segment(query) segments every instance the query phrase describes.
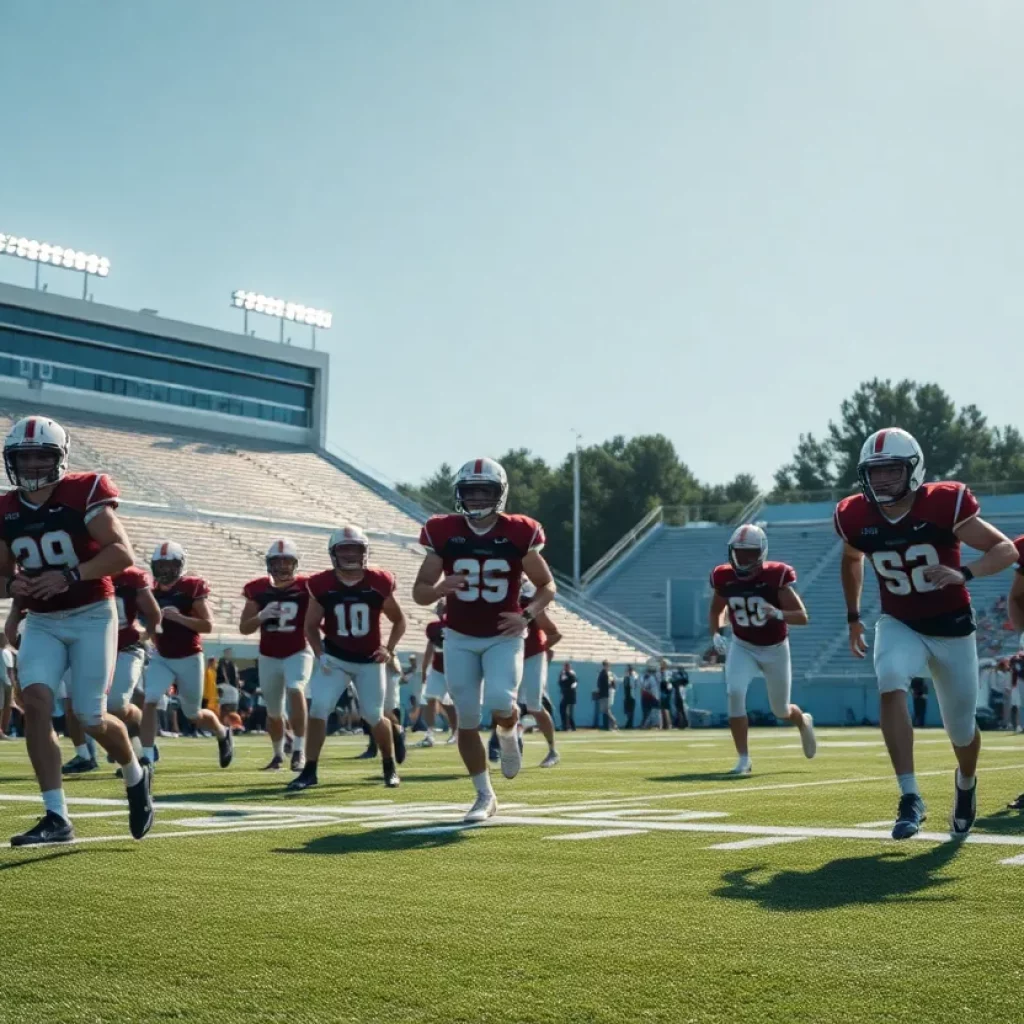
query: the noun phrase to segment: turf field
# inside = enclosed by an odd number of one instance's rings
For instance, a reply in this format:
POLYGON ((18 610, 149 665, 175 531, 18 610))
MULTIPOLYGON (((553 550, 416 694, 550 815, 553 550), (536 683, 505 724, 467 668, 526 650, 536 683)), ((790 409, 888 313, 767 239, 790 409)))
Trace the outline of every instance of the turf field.
MULTIPOLYGON (((528 736, 524 772, 513 782, 495 780, 503 816, 482 829, 456 827, 472 796, 452 746, 410 751, 400 791, 385 791, 372 764, 351 761, 363 740, 329 739, 318 790, 288 798, 282 790, 291 773, 262 774, 269 746, 265 737, 240 739, 233 767, 220 771, 213 741, 164 740, 156 778, 159 824, 141 845, 127 839, 121 785, 107 769, 67 782, 79 844, 36 851, 0 850, 0 1020, 7 1024, 126 1022, 612 1022, 729 1022, 1022 1021, 1024 1013, 1020 951, 1024 936, 1024 819, 1000 808, 1024 786, 1024 737, 985 735, 977 833, 966 845, 946 840, 953 758, 941 732, 918 733, 918 769, 931 815, 927 834, 899 845, 887 838, 897 799, 879 735, 873 730, 821 730, 818 759, 805 762, 794 731, 779 729, 753 732, 754 777, 732 780, 718 774, 734 762, 725 732, 577 734, 561 741, 562 765, 539 771, 543 743, 528 736)), ((0 744, 0 828, 4 837, 28 826, 39 813, 23 743, 0 744)))

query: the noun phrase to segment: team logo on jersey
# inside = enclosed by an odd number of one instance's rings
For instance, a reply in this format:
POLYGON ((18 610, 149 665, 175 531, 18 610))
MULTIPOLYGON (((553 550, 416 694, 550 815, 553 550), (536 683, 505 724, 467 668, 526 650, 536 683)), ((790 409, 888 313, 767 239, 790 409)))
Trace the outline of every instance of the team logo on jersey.
POLYGON ((454 536, 449 539, 449 543, 454 544, 462 544, 466 542, 466 538, 459 536, 454 536))
POLYGON ((5 520, 16 520, 21 517, 19 512, 10 512, 5 514, 5 520))
POLYGON ((861 535, 866 536, 874 536, 878 534, 878 528, 873 526, 862 527, 861 535))

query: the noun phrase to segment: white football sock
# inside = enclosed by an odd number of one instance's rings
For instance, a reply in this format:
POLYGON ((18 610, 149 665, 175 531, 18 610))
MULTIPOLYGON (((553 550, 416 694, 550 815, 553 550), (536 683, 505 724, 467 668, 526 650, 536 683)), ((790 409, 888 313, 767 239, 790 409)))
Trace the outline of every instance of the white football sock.
POLYGON ((131 737, 131 744, 137 759, 143 757, 143 748, 139 736, 131 737))
POLYGON ((976 785, 976 776, 965 776, 959 768, 956 770, 956 785, 960 790, 967 791, 971 790, 976 785))
POLYGON ((490 782, 488 771, 486 769, 482 772, 471 777, 478 794, 482 796, 493 796, 493 789, 490 782))
POLYGON ((515 727, 508 729, 499 725, 496 730, 498 739, 500 745, 507 748, 513 746, 517 747, 518 741, 517 731, 515 727))
POLYGON ((143 772, 136 757, 133 755, 132 760, 126 765, 122 766, 123 779, 127 788, 137 784, 143 779, 143 772))
POLYGON ((60 816, 64 821, 69 821, 67 806, 63 788, 41 792, 45 810, 60 816))
POLYGON ((299 752, 304 752, 304 744, 305 736, 293 736, 293 750, 299 752))
POLYGON ((283 739, 272 741, 273 753, 274 758, 283 758, 284 743, 283 739))
POLYGON ((914 794, 919 796, 919 790, 915 775, 914 772, 897 775, 897 780, 902 795, 914 794))
POLYGON ((87 742, 75 747, 75 754, 85 760, 89 760, 92 756, 87 742))

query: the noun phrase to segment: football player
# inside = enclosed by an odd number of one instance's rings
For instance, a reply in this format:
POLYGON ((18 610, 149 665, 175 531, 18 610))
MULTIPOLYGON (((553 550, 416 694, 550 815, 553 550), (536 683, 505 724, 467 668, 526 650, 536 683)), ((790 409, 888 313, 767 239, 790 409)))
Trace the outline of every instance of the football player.
POLYGON ((725 675, 730 729, 739 760, 731 775, 750 775, 752 768, 748 746, 748 719, 746 711, 746 696, 751 681, 758 676, 765 678, 770 707, 776 718, 790 722, 798 727, 805 756, 812 759, 817 751, 812 717, 790 701, 792 677, 788 627, 806 625, 810 619, 794 586, 798 575, 789 564, 767 561, 767 537, 761 528, 749 524, 740 526, 728 541, 728 563, 717 566, 711 573, 712 599, 709 614, 712 643, 719 654, 725 653, 725 675), (733 639, 727 650, 721 627, 727 613, 732 627, 733 639))
POLYGON ((251 581, 242 589, 246 601, 241 614, 239 630, 244 635, 260 632, 258 668, 260 689, 267 706, 268 731, 272 744, 272 759, 264 770, 281 770, 284 755, 286 698, 288 719, 292 727, 293 737, 290 767, 293 772, 300 772, 305 765, 305 742, 307 718, 306 689, 312 672, 313 655, 306 638, 304 626, 309 597, 307 577, 298 573, 299 559, 297 548, 291 540, 283 538, 272 542, 266 554, 267 574, 251 581))
POLYGON ((943 722, 958 761, 951 824, 954 834, 965 835, 976 818, 976 771, 981 740, 975 721, 978 681, 975 623, 967 584, 974 578, 999 573, 1018 557, 1011 541, 979 516, 979 503, 964 484, 948 481, 925 483, 925 460, 918 442, 903 429, 891 428, 875 432, 863 443, 858 465, 861 493, 840 500, 835 512, 835 528, 845 544, 841 565, 841 579, 848 613, 850 651, 858 659, 868 651, 860 609, 865 555, 870 560, 879 583, 882 613, 875 628, 874 666, 880 693, 880 724, 901 793, 893 837, 902 840, 918 833, 927 813, 914 775, 913 732, 906 695, 911 678, 932 676, 943 722), (961 544, 966 544, 984 554, 970 565, 961 565, 961 544))
POLYGON ((386 693, 385 665, 390 661, 406 628, 406 618, 395 597, 395 577, 389 572, 369 565, 369 543, 364 531, 355 526, 344 526, 332 532, 327 545, 333 568, 308 578, 309 602, 305 623, 306 634, 319 666, 312 679, 306 767, 287 787, 292 790, 302 790, 318 784, 317 763, 326 735, 326 724, 349 680, 355 683, 361 714, 369 726, 381 752, 385 784, 392 789, 401 783, 395 767, 396 725, 383 713, 386 693), (381 643, 381 615, 392 623, 387 643, 381 643))
POLYGON ((123 722, 108 713, 106 696, 117 655, 117 618, 112 577, 133 564, 132 546, 115 512, 119 493, 108 477, 98 473, 68 473, 69 438, 58 422, 32 415, 15 423, 4 441, 4 463, 13 489, 0 498, 0 589, 26 611, 18 665, 28 752, 41 790, 45 814, 35 826, 11 840, 12 846, 65 842, 74 838, 61 781, 60 749, 51 723, 55 695, 66 670, 70 669, 69 694, 83 728, 122 766, 128 796, 130 833, 140 839, 150 830, 153 819, 149 770, 138 762, 123 722))
MULTIPOLYGON (((552 648, 561 640, 562 636, 546 611, 542 611, 531 620, 524 646, 523 675, 518 697, 519 702, 536 721, 538 727, 548 744, 548 752, 540 764, 540 768, 551 768, 561 761, 555 745, 555 732, 553 720, 544 706, 548 666, 553 654, 552 648)), ((520 606, 525 609, 536 596, 536 588, 530 579, 524 579, 521 586, 520 606)))
POLYGON ((145 762, 152 764, 156 756, 154 748, 157 725, 157 703, 175 683, 181 711, 194 726, 217 737, 220 767, 227 768, 233 759, 233 739, 231 729, 225 726, 211 709, 201 707, 205 669, 202 636, 213 631, 213 623, 207 600, 210 590, 205 580, 198 576, 185 574, 187 556, 184 547, 166 539, 156 545, 151 560, 155 599, 161 610, 160 628, 153 635, 155 650, 145 671, 142 740, 145 762))
POLYGON ((441 708, 448 721, 451 732, 448 742, 454 742, 458 725, 458 715, 447 689, 444 673, 444 603, 440 601, 435 609, 437 617, 426 626, 427 645, 422 658, 421 688, 425 703, 423 714, 427 729, 424 739, 417 745, 421 747, 431 747, 435 745, 433 734, 437 713, 441 708))
MULTIPOLYGON (((1024 534, 1013 540, 1016 553, 1016 571, 1013 576, 1007 604, 1007 611, 1010 622, 1021 633, 1020 648, 1024 654, 1024 534)), ((1024 809, 1024 793, 1020 793, 1008 806, 1013 809, 1024 809)))
POLYGON ((454 495, 456 514, 431 517, 421 530, 420 544, 427 550, 413 589, 414 600, 425 607, 445 598, 446 620, 444 651, 446 684, 459 714, 458 749, 476 790, 476 799, 465 820, 480 823, 496 813, 497 803, 489 777, 486 752, 479 733, 483 704, 491 709, 500 741, 502 773, 513 779, 522 765, 516 730, 518 718, 517 696, 523 673, 524 641, 529 625, 555 597, 555 584, 542 552, 546 537, 540 524, 528 517, 503 513, 509 487, 504 469, 492 459, 480 458, 464 464, 455 478, 454 495), (523 573, 537 586, 537 594, 524 609, 518 602, 523 573))

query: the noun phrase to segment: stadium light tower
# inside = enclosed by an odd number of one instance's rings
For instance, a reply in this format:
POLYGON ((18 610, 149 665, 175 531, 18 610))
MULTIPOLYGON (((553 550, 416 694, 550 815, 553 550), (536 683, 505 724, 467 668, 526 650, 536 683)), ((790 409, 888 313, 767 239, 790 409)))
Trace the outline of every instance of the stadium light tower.
POLYGON ((11 234, 0 233, 0 254, 28 260, 35 263, 35 289, 40 290, 40 265, 47 265, 83 273, 83 300, 88 298, 88 281, 90 276, 107 277, 110 271, 110 259, 95 254, 11 234))
POLYGON ((243 332, 248 336, 248 316, 250 311, 277 318, 280 322, 279 342, 284 343, 285 322, 290 321, 310 325, 312 334, 312 348, 316 349, 316 331, 318 327, 325 330, 331 328, 333 320, 333 313, 298 303, 271 297, 260 293, 238 289, 232 293, 232 306, 243 310, 243 332))
POLYGON ((578 589, 580 585, 581 567, 580 511, 581 507, 580 480, 580 442, 583 436, 573 428, 575 443, 573 458, 573 584, 578 589))

